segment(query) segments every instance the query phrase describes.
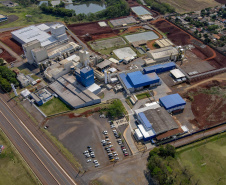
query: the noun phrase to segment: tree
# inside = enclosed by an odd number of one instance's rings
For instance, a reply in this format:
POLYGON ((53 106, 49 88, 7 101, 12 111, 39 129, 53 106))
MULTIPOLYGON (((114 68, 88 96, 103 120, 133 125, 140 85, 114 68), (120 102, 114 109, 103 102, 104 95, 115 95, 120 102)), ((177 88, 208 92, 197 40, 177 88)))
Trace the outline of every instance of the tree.
POLYGON ((107 111, 107 113, 110 117, 114 118, 123 116, 123 115, 125 111, 125 109, 123 105, 120 100, 114 100, 112 104, 110 106, 107 111))
POLYGON ((4 65, 4 59, 2 58, 0 58, 0 66, 4 65))
POLYGON ((176 151, 174 146, 173 146, 169 144, 168 143, 165 147, 165 149, 167 156, 170 156, 174 158, 175 156, 176 151))

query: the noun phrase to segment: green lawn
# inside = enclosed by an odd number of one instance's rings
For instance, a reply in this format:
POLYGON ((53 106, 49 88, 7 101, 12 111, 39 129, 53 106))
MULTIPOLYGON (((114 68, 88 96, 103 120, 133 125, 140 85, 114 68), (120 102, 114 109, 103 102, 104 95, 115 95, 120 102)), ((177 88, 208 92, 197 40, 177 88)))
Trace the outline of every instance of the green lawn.
POLYGON ((44 14, 42 12, 38 7, 37 5, 33 5, 29 7, 26 7, 18 6, 10 8, 6 7, 1 4, 0 5, 0 10, 1 14, 6 15, 15 15, 19 17, 19 19, 13 22, 6 24, 7 22, 0 23, 0 28, 4 28, 13 27, 23 26, 40 23, 58 21, 63 21, 63 18, 55 16, 44 14), (31 15, 31 17, 26 17, 26 15, 31 15))
POLYGON ((226 184, 226 133, 223 133, 223 134, 216 136, 210 138, 206 140, 200 141, 177 150, 178 152, 178 160, 181 165, 188 168, 194 176, 193 175, 192 180, 194 184, 197 182, 201 185, 216 185, 214 184, 222 185, 226 184))
POLYGON ((147 92, 139 94, 136 95, 136 96, 138 100, 144 99, 150 97, 150 94, 147 92))
POLYGON ((35 176, 31 170, 11 143, 2 131, 0 131, 0 144, 5 146, 3 147, 5 147, 3 151, 0 155, 0 184, 5 185, 30 185, 41 184, 37 178, 35 176))
POLYGON ((50 100, 41 106, 39 108, 48 116, 50 115, 59 113, 71 110, 67 105, 58 98, 54 98, 50 100))

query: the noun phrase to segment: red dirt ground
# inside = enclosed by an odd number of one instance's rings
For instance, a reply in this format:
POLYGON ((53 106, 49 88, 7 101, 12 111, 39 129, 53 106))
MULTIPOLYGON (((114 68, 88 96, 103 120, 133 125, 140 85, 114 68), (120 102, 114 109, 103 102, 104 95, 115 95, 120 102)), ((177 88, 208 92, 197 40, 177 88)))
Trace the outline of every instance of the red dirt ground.
POLYGON ((111 37, 116 36, 118 35, 119 31, 117 30, 112 30, 109 26, 107 27, 100 27, 98 23, 99 22, 90 22, 92 23, 88 23, 76 24, 68 25, 68 28, 74 33, 81 39, 84 41, 89 41, 98 39, 111 37), (88 33, 92 38, 88 38, 84 36, 88 33))
POLYGON ((202 48, 199 46, 194 44, 193 41, 195 40, 199 42, 200 42, 191 35, 190 35, 178 27, 171 23, 166 20, 160 19, 161 20, 157 20, 150 22, 153 24, 160 30, 164 33, 167 33, 167 37, 176 45, 186 45, 191 44, 195 45, 195 49, 192 50, 196 56, 204 60, 208 61, 211 65, 216 67, 219 68, 226 67, 226 56, 225 56, 214 50, 208 46, 204 47, 206 48, 202 48))
POLYGON ((222 4, 226 4, 226 0, 214 0, 217 2, 222 4))
POLYGON ((222 95, 214 94, 209 94, 200 92, 200 89, 210 89, 211 87, 215 87, 217 86, 223 88, 221 89, 225 89, 226 85, 226 81, 222 81, 220 82, 216 80, 213 80, 213 81, 203 84, 200 86, 194 89, 189 90, 187 94, 190 93, 194 93, 197 95, 193 95, 194 99, 191 106, 193 114, 194 114, 195 118, 194 120, 191 120, 191 122, 201 129, 207 128, 224 122, 226 121, 226 100, 222 95))
POLYGON ((0 53, 0 58, 3 58, 6 62, 10 63, 16 60, 15 58, 11 56, 8 52, 1 48, 0 49, 3 50, 3 51, 4 52, 0 53))
POLYGON ((139 6, 140 6, 140 4, 136 2, 138 1, 134 0, 126 0, 130 7, 139 6))
POLYGON ((9 32, 4 32, 0 34, 0 41, 2 42, 10 48, 16 53, 19 55, 23 54, 24 53, 22 48, 20 44, 13 40, 11 35, 11 31, 7 31, 9 32))

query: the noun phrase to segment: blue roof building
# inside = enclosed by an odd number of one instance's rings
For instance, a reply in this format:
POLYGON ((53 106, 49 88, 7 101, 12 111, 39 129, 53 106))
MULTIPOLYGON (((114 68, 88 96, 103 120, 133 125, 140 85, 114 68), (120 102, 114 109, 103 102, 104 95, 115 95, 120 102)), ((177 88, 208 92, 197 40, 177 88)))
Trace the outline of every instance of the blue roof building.
POLYGON ((186 104, 186 103, 178 93, 176 94, 174 94, 168 95, 159 99, 160 104, 170 113, 177 110, 183 110, 186 104))
POLYGON ((119 74, 120 77, 127 89, 133 92, 136 90, 137 90, 141 89, 145 87, 149 87, 156 86, 161 84, 160 78, 158 77, 156 73, 144 74, 140 71, 136 71, 134 72, 126 74, 124 73, 119 74))
POLYGON ((172 70, 172 69, 176 68, 176 64, 174 62, 170 62, 168 63, 155 65, 147 67, 146 66, 143 70, 144 74, 152 73, 154 72, 158 74, 159 73, 160 73, 172 70))
POLYGON ((93 84, 94 84, 94 73, 93 69, 89 67, 86 67, 80 70, 75 71, 75 75, 78 82, 82 84, 83 86, 87 87, 93 84))

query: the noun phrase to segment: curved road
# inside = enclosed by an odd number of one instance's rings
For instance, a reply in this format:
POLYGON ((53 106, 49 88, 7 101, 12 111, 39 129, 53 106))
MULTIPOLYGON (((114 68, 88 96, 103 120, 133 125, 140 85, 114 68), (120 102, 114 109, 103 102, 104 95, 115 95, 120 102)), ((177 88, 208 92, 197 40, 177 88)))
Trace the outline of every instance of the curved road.
POLYGON ((0 125, 2 129, 6 134, 21 154, 30 166, 40 180, 44 184, 53 185, 57 184, 64 185, 62 184, 69 185, 75 185, 75 182, 47 150, 32 133, 26 126, 14 113, 3 100, 4 99, 0 98, 0 125))

